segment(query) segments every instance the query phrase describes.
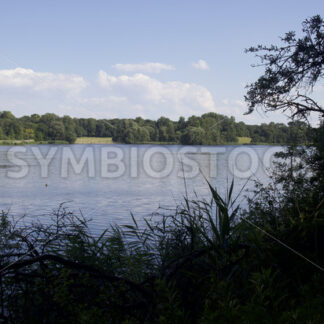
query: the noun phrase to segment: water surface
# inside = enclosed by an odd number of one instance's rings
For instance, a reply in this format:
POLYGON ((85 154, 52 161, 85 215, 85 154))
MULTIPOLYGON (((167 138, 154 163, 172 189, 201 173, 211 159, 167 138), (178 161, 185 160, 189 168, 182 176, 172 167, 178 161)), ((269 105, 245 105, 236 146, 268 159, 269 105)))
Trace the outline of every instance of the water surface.
MULTIPOLYGON (((257 179, 265 183, 269 178, 263 164, 275 152, 283 149, 276 146, 185 146, 176 145, 162 146, 140 145, 34 145, 19 147, 0 146, 0 210, 10 210, 11 214, 18 216, 26 215, 29 220, 37 218, 46 223, 52 210, 58 208, 59 204, 64 202, 71 211, 78 213, 82 212, 85 216, 92 219, 91 227, 95 231, 102 229, 112 223, 124 224, 130 222, 130 211, 139 219, 156 211, 161 207, 173 208, 183 201, 183 197, 187 194, 192 198, 196 194, 201 198, 209 198, 209 192, 205 178, 223 195, 234 177, 236 194, 249 179, 241 174, 252 168, 253 173, 246 187, 251 189, 254 185, 252 180, 257 179), (65 151, 73 154, 77 162, 83 156, 88 157, 93 156, 94 165, 89 168, 88 164, 79 172, 74 170, 69 163, 68 168, 64 168, 64 159, 65 151), (104 174, 106 166, 102 159, 116 159, 116 153, 121 155, 124 170, 120 176, 110 177, 104 174), (33 151, 38 150, 44 158, 53 147, 56 151, 48 166, 48 175, 41 175, 42 165, 33 151), (241 153, 236 156, 236 167, 239 175, 232 173, 229 159, 232 151, 244 149, 247 153, 241 153), (27 175, 16 177, 21 172, 25 170, 27 175), (199 172, 190 172, 199 166, 199 172), (170 172, 166 175, 162 173, 168 168, 170 172), (183 174, 189 174, 184 181, 183 174), (106 154, 110 149, 118 152, 112 152, 106 154), (20 150, 23 152, 15 152, 11 150, 20 150), (182 150, 192 151, 186 153, 182 150)), ((109 165, 108 172, 115 172, 119 166, 109 165)))

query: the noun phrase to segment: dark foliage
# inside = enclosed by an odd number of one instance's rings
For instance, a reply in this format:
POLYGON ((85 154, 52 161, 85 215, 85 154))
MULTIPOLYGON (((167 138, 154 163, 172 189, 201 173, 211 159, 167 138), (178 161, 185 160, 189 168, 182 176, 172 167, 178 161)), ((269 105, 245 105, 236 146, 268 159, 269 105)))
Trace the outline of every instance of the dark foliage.
POLYGON ((248 90, 245 99, 249 106, 249 113, 259 106, 267 111, 284 110, 282 111, 290 110, 293 117, 299 117, 307 118, 310 112, 315 112, 321 114, 324 118, 324 108, 315 101, 309 95, 314 86, 324 75, 324 20, 318 15, 305 20, 302 29, 303 34, 299 39, 294 32, 288 32, 281 38, 283 45, 279 46, 274 45, 268 46, 260 45, 256 47, 252 47, 245 51, 255 53, 260 58, 261 62, 260 66, 265 67, 264 74, 254 83, 247 86, 248 90))

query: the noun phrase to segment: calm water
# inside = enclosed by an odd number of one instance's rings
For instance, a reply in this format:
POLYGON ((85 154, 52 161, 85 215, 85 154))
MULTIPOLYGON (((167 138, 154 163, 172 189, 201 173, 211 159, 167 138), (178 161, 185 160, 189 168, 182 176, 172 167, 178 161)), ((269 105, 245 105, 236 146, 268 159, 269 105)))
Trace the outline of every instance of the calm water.
POLYGON ((0 209, 9 210, 14 215, 27 215, 27 219, 39 218, 43 222, 47 221, 52 210, 57 208, 64 201, 67 207, 78 214, 81 210, 85 216, 93 219, 91 227, 95 232, 112 223, 124 224, 130 222, 130 211, 139 219, 156 211, 161 207, 174 207, 181 202, 187 187, 188 195, 193 198, 194 192, 201 198, 209 198, 209 192, 203 174, 221 193, 225 193, 229 183, 234 176, 236 193, 246 183, 249 171, 253 174, 246 188, 253 188, 252 179, 258 179, 267 183, 268 177, 263 164, 270 161, 273 153, 283 148, 272 146, 217 146, 213 147, 193 146, 107 145, 37 145, 33 146, 15 147, 0 146, 0 176, 1 180, 0 193, 0 209), (82 155, 86 162, 82 170, 73 170, 73 163, 82 162, 82 155), (52 157, 48 155, 48 174, 46 174, 46 161, 39 159, 52 153, 52 157), (236 170, 232 169, 235 156, 236 170), (186 186, 182 175, 186 174, 186 186))

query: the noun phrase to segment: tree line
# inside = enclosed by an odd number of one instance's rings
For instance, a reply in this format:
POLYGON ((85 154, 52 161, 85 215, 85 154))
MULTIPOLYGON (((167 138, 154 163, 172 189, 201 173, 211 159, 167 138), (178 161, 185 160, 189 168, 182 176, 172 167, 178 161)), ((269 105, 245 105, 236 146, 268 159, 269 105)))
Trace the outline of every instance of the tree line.
POLYGON ((9 111, 1 111, 0 116, 0 140, 33 140, 38 142, 47 141, 65 141, 69 143, 74 143, 77 137, 111 137, 114 142, 130 144, 141 143, 152 143, 157 142, 190 145, 211 145, 231 143, 238 143, 238 137, 251 138, 251 143, 288 144, 293 143, 303 144, 311 142, 313 130, 307 123, 301 121, 291 121, 286 125, 282 123, 264 123, 260 125, 248 125, 243 122, 236 122, 234 118, 211 112, 198 116, 192 116, 188 118, 180 117, 178 121, 173 121, 165 117, 161 117, 156 121, 139 117, 132 119, 113 119, 73 118, 66 116, 61 117, 50 112, 43 115, 34 114, 17 118, 9 111))

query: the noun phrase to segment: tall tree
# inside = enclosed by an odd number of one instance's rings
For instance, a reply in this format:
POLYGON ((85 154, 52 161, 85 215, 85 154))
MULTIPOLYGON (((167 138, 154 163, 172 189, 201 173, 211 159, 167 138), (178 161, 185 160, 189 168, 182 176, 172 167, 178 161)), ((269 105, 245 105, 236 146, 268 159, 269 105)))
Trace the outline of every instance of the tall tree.
POLYGON ((264 66, 265 70, 263 75, 259 77, 257 81, 247 86, 248 90, 245 99, 248 104, 249 109, 247 113, 252 112, 255 108, 260 107, 267 111, 290 111, 292 117, 307 118, 310 112, 317 112, 324 118, 324 108, 309 95, 315 85, 324 75, 324 21, 318 14, 304 21, 302 25, 303 36, 298 38, 295 32, 288 32, 281 38, 282 46, 272 45, 268 46, 260 45, 247 49, 246 52, 256 53, 256 55, 262 62, 256 66, 264 66))

